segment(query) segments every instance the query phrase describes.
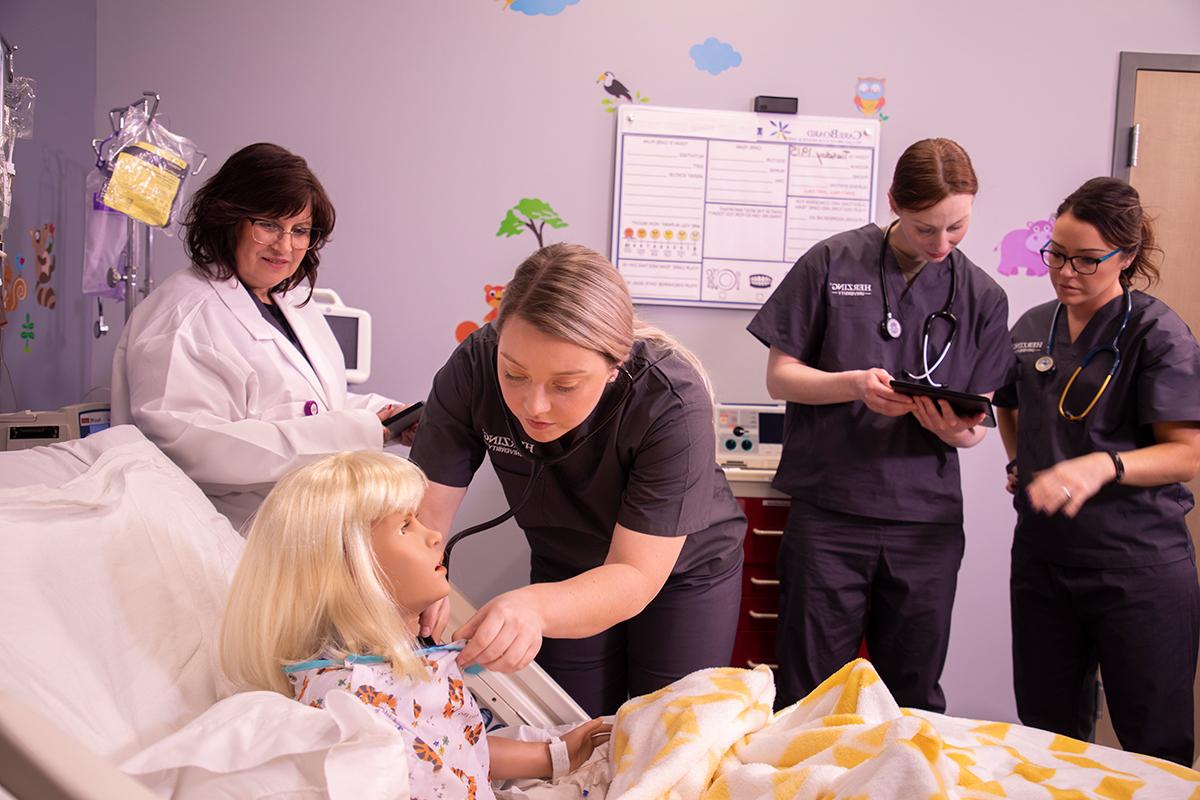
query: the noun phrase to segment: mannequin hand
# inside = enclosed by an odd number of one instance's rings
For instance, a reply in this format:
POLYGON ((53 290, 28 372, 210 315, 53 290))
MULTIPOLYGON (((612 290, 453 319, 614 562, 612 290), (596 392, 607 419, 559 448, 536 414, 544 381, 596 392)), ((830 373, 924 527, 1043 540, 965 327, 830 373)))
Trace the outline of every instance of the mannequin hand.
POLYGON ((947 402, 924 396, 914 396, 913 415, 922 426, 951 446, 959 446, 962 434, 980 424, 985 416, 982 412, 970 417, 959 416, 947 402))
POLYGON ((913 399, 893 390, 890 385, 892 377, 887 371, 881 368, 871 368, 857 373, 855 384, 859 398, 872 411, 886 416, 897 417, 910 412, 914 407, 913 399))
POLYGON ((449 619, 449 598, 442 598, 432 604, 419 615, 419 636, 432 636, 435 641, 440 641, 449 619))
POLYGON ((476 663, 490 670, 504 673, 517 671, 530 663, 540 649, 544 624, 540 611, 520 588, 497 596, 483 606, 460 628, 453 635, 453 640, 470 639, 457 659, 461 668, 476 663))
POLYGON ((1052 515, 1060 511, 1069 518, 1075 517, 1082 505, 1106 483, 1115 477, 1115 466, 1105 452, 1095 452, 1083 456, 1063 461, 1046 470, 1037 473, 1025 491, 1034 510, 1047 515, 1052 515))
POLYGON ((596 746, 608 741, 612 726, 600 718, 596 718, 573 729, 561 737, 567 747, 570 759, 570 770, 574 771, 584 764, 590 757, 596 746))

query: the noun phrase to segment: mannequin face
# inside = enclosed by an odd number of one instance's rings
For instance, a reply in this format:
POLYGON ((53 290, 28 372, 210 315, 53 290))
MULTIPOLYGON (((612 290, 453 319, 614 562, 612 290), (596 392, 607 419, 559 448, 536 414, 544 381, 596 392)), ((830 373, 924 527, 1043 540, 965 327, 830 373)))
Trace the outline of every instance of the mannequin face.
POLYGON ((932 207, 918 211, 911 211, 897 207, 889 194, 889 202, 899 221, 892 233, 890 241, 898 250, 911 258, 921 261, 936 262, 944 260, 966 235, 969 226, 974 196, 969 194, 949 195, 932 207))
POLYGON ((530 438, 539 442, 554 441, 581 424, 595 409, 608 382, 616 377, 617 371, 601 354, 542 332, 521 318, 515 317, 506 321, 499 337, 497 368, 504 401, 530 438))
POLYGON ((412 613, 414 625, 419 613, 433 603, 449 594, 449 586, 444 568, 440 566, 442 534, 426 527, 410 512, 396 512, 379 521, 371 530, 371 544, 379 564, 387 579, 387 588, 398 605, 412 613))
MULTIPOLYGON (((263 301, 268 302, 267 291, 293 275, 298 270, 307 250, 293 248, 291 236, 283 235, 273 244, 261 244, 255 240, 253 225, 248 218, 239 223, 237 245, 235 251, 235 269, 239 279, 263 301)), ((286 231, 312 226, 311 204, 299 213, 290 217, 270 220, 286 231)))

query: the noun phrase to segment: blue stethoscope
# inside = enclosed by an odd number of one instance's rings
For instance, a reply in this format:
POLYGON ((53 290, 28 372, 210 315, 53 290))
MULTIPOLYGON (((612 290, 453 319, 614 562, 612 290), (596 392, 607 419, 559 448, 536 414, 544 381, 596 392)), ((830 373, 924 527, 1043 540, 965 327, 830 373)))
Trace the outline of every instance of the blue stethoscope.
MULTIPOLYGON (((1067 382, 1059 399, 1058 410, 1061 416, 1069 422, 1078 422, 1084 419, 1093 409, 1119 369, 1121 359, 1119 340, 1131 318, 1132 302, 1129 287, 1123 284, 1123 313, 1121 325, 1110 343, 1095 346, 1086 355, 1067 382), (1095 395, 1081 414, 1074 414, 1066 410, 1065 403, 1068 394, 1075 380, 1095 357, 1104 352, 1112 352, 1113 361, 1105 378, 1095 395)), ((1064 307, 1061 301, 1056 308, 1052 320, 1044 354, 1035 361, 1034 368, 1038 373, 1049 374, 1055 371, 1056 367, 1052 352, 1060 316, 1064 307)))
MULTIPOLYGON (((950 289, 948 297, 942 309, 927 316, 923 327, 922 364, 925 371, 920 374, 914 374, 904 369, 905 376, 912 381, 924 380, 934 387, 943 386, 933 380, 932 375, 945 359, 952 344, 957 331, 957 320, 951 309, 957 296, 957 275, 954 265, 954 248, 947 257, 950 274, 950 289), (937 319, 943 320, 950 326, 950 333, 942 352, 931 366, 929 362, 929 340, 932 326, 937 319)), ((884 310, 884 318, 881 324, 881 332, 885 339, 892 340, 899 339, 903 331, 900 320, 892 314, 888 295, 885 271, 885 259, 891 231, 898 222, 893 221, 886 230, 879 250, 878 267, 884 310)))

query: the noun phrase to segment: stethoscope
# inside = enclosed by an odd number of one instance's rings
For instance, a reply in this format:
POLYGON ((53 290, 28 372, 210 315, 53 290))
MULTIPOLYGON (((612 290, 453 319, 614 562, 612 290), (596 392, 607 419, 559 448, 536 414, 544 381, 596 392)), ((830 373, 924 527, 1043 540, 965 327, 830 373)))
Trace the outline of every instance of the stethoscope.
MULTIPOLYGON (((521 510, 531 497, 534 488, 545 468, 565 461, 599 433, 607 428, 625 407, 632 393, 636 379, 624 366, 618 366, 618 379, 624 375, 625 381, 621 396, 597 423, 584 435, 562 452, 548 457, 540 456, 521 446, 523 440, 517 431, 512 414, 501 398, 501 403, 507 428, 515 449, 523 457, 533 463, 532 472, 520 498, 505 512, 484 522, 467 528, 451 536, 447 541, 444 549, 442 563, 449 579, 451 551, 458 542, 465 538, 495 527, 512 517, 521 510)), ((644 374, 645 370, 640 370, 638 375, 644 374)))
MULTIPOLYGON (((1067 382, 1059 399, 1058 410, 1061 416, 1070 422, 1082 421, 1093 409, 1117 372, 1121 361, 1119 346, 1119 340, 1131 317, 1132 301, 1129 287, 1123 284, 1123 313, 1121 325, 1109 344, 1097 345, 1090 350, 1067 382), (1072 385, 1080 374, 1098 354, 1111 351, 1113 358, 1113 362, 1109 369, 1108 373, 1096 394, 1081 414, 1075 415, 1065 409, 1065 402, 1072 385)), ((1055 309, 1045 347, 1045 353, 1035 361, 1034 368, 1038 373, 1049 374, 1055 371, 1056 367, 1052 352, 1059 319, 1064 307, 1061 301, 1055 309)))
MULTIPOLYGON (((924 380, 934 387, 943 386, 933 380, 932 374, 945 359, 952 344, 957 331, 957 319, 951 310, 957 296, 957 274, 954 267, 954 249, 948 254, 950 277, 950 291, 943 308, 926 316, 923 328, 922 361, 925 372, 918 375, 904 370, 905 375, 912 381, 924 380), (944 320, 950 327, 950 333, 942 352, 931 366, 929 362, 929 339, 933 323, 939 319, 944 320)), ((878 267, 883 302, 884 318, 881 324, 881 332, 885 339, 894 340, 899 339, 903 331, 900 320, 891 313, 885 270, 885 260, 891 231, 898 222, 893 221, 886 230, 879 250, 878 267)))

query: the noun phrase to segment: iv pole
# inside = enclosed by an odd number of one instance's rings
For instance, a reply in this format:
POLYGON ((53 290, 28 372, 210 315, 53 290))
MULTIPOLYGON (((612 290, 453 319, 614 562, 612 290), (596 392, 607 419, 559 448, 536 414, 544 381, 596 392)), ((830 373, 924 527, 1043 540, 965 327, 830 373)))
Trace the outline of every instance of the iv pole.
MULTIPOLYGON (((125 321, 129 320, 140 298, 146 297, 153 288, 153 279, 151 275, 151 250, 153 235, 150 226, 127 217, 127 239, 125 253, 125 273, 120 272, 116 267, 110 268, 108 275, 108 284, 113 287, 123 282, 125 286, 125 321), (142 284, 139 288, 138 260, 137 255, 139 251, 143 262, 142 284)), ((145 115, 147 125, 154 120, 160 100, 159 93, 145 90, 141 99, 124 108, 110 109, 110 124, 115 134, 126 123, 126 114, 133 113, 138 109, 145 115)), ((93 145, 98 148, 102 144, 100 140, 93 140, 93 145)))

